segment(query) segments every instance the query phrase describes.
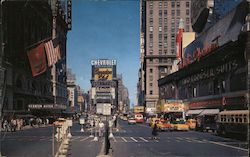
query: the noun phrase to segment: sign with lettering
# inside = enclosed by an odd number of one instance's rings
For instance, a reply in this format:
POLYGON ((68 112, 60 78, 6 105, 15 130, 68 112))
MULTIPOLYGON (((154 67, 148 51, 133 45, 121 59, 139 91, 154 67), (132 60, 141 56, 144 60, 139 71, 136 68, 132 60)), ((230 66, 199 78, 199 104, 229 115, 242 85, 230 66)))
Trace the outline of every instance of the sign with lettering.
POLYGON ((71 30, 72 28, 72 16, 71 18, 72 14, 72 0, 67 0, 67 24, 68 30, 71 30))
POLYGON ((95 74, 94 77, 95 80, 112 80, 112 68, 95 68, 94 73, 95 74))
POLYGON ((189 109, 202 108, 218 106, 222 106, 223 102, 223 99, 221 98, 217 99, 205 100, 204 101, 192 102, 189 103, 189 109))
POLYGON ((100 59, 96 60, 91 60, 91 65, 96 66, 111 66, 116 65, 117 61, 115 60, 100 59))

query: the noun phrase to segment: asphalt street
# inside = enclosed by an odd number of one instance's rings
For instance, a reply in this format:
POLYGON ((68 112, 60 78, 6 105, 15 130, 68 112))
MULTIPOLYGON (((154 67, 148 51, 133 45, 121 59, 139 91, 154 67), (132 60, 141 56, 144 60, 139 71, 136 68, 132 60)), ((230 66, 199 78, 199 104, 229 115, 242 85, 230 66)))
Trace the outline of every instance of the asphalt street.
MULTIPOLYGON (((128 125, 126 121, 118 120, 118 130, 113 129, 114 137, 111 141, 112 152, 109 154, 114 157, 165 157, 180 156, 185 157, 189 156, 200 157, 211 157, 215 156, 222 157, 237 157, 248 156, 248 146, 246 142, 233 139, 216 136, 215 134, 192 131, 183 132, 179 131, 169 132, 159 132, 158 139, 154 140, 151 136, 152 129, 147 125, 145 124, 128 125)), ((1 139, 2 145, 2 155, 9 157, 48 157, 52 156, 52 127, 45 127, 43 128, 34 128, 12 133, 8 132, 6 133, 2 133, 1 139)), ((70 140, 67 157, 96 157, 101 151, 103 144, 103 138, 98 138, 98 141, 94 141, 92 136, 90 138, 91 130, 86 128, 85 131, 81 132, 81 127, 76 121, 71 129, 72 138, 70 140)))
MULTIPOLYGON (((53 130, 51 126, 46 126, 48 127, 36 128, 32 128, 15 132, 2 132, 1 135, 1 152, 3 156, 10 157, 48 157, 52 156, 52 134, 53 130)), ((55 141, 55 146, 59 145, 55 141)))
POLYGON ((112 140, 113 156, 116 157, 162 157, 181 156, 210 157, 215 156, 226 157, 233 156, 237 157, 242 156, 248 156, 248 146, 246 141, 240 141, 233 139, 220 137, 210 133, 206 133, 193 131, 181 132, 182 131, 166 132, 159 132, 158 139, 156 140, 152 139, 151 134, 152 129, 148 125, 144 124, 128 125, 126 121, 119 120, 119 131, 114 133, 115 138, 112 140))

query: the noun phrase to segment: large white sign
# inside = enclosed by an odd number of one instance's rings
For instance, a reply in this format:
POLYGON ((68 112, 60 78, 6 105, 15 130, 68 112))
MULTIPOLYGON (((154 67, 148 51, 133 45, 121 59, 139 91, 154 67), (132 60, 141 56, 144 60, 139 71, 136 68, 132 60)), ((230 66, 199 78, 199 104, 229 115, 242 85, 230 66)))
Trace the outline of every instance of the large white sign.
POLYGON ((91 60, 91 65, 98 66, 109 66, 116 65, 117 61, 115 60, 100 59, 98 60, 91 60))
POLYGON ((111 104, 103 104, 103 115, 111 115, 111 104))

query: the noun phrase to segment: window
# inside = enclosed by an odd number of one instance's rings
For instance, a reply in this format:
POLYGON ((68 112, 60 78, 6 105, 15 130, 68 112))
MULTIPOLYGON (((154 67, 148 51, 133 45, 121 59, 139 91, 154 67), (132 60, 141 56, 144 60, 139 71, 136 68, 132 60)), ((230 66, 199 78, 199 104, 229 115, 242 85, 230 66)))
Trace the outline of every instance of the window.
POLYGON ((153 34, 150 34, 150 38, 153 38, 153 34))
POLYGON ((150 32, 153 32, 153 26, 150 26, 150 32))
POLYGON ((175 50, 173 49, 171 49, 171 53, 174 54, 175 52, 175 50))
POLYGON ((150 9, 153 9, 153 1, 150 1, 150 9))
POLYGON ((153 47, 153 43, 151 41, 149 45, 150 47, 151 49, 153 47))
POLYGON ((153 93, 152 89, 151 91, 150 89, 150 95, 154 94, 153 93))
POLYGON ((164 26, 164 33, 167 33, 168 29, 168 27, 166 26, 164 26))
POLYGON ((150 73, 153 73, 153 69, 150 69, 150 73))
POLYGON ((171 2, 171 7, 174 8, 175 6, 175 2, 171 2))
POLYGON ((186 7, 189 8, 190 7, 190 3, 188 2, 186 2, 186 7))
POLYGON ((190 27, 189 25, 186 25, 186 32, 188 32, 190 27))
POLYGON ((177 16, 180 16, 180 10, 176 10, 177 14, 177 16))
POLYGON ((178 7, 180 7, 180 2, 177 2, 176 5, 178 7))
POLYGON ((150 10, 150 14, 152 15, 153 14, 153 10, 150 10))
POLYGON ((159 18, 159 24, 161 27, 162 23, 162 18, 159 18))
POLYGON ((187 15, 191 14, 189 13, 189 9, 186 10, 186 15, 187 15))
POLYGON ((162 41, 162 34, 159 34, 159 41, 162 41))
POLYGON ((150 83, 150 87, 153 87, 153 83, 150 83))
POLYGON ((162 53, 162 49, 159 49, 159 55, 163 54, 162 53))
POLYGON ((164 8, 167 8, 168 4, 166 0, 164 3, 164 8))
POLYGON ((164 25, 166 26, 163 26, 167 28, 167 25, 168 21, 166 17, 164 19, 164 25))
POLYGON ((162 10, 159 10, 159 15, 161 18, 162 14, 162 10))
POLYGON ((171 15, 174 16, 175 14, 175 10, 171 10, 171 15))
MULTIPOLYGON (((164 43, 164 48, 167 48, 168 44, 165 40, 164 43)), ((166 54, 166 53, 165 52, 165 54, 166 54)))
POLYGON ((164 10, 164 16, 167 16, 167 10, 164 10))
POLYGON ((149 61, 152 63, 153 61, 153 59, 151 57, 149 61))
POLYGON ((190 20, 189 18, 186 18, 186 24, 189 24, 190 20))
POLYGON ((153 50, 151 48, 150 50, 150 54, 153 54, 153 50))
POLYGON ((162 2, 160 1, 158 4, 160 9, 162 6, 162 2))
POLYGON ((154 25, 153 24, 153 18, 150 18, 150 26, 154 25))
POLYGON ((160 25, 159 30, 160 33, 162 31, 162 27, 160 25))
POLYGON ((151 81, 153 81, 153 76, 151 74, 149 77, 150 82, 151 81))
MULTIPOLYGON (((167 54, 167 50, 165 48, 164 53, 166 55, 167 54)), ((165 47, 165 45, 163 46, 165 47)))

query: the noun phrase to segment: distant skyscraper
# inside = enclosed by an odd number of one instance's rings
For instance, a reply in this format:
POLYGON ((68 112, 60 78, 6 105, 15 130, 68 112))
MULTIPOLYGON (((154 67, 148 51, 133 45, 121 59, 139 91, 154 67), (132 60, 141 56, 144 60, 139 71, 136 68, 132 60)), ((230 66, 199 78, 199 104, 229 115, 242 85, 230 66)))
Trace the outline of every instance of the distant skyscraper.
POLYGON ((176 1, 168 0, 141 0, 140 13, 141 23, 140 28, 141 33, 140 48, 141 48, 140 55, 141 67, 139 75, 139 80, 138 87, 142 89, 138 91, 143 94, 138 94, 138 98, 139 97, 143 96, 143 105, 146 106, 146 112, 150 113, 154 113, 156 108, 156 104, 158 100, 159 96, 158 79, 162 78, 170 73, 173 62, 176 57, 176 35, 178 30, 180 19, 183 19, 184 23, 184 28, 186 32, 192 31, 191 27, 190 16, 191 12, 190 10, 191 4, 191 0, 174 0, 176 1))

